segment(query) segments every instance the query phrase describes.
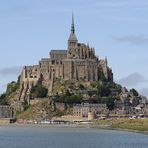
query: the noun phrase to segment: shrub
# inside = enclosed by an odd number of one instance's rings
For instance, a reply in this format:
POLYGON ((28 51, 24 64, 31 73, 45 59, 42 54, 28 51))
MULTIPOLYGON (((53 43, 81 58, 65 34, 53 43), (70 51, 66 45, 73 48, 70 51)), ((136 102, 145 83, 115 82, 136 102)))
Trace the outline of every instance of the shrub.
POLYGON ((83 84, 79 84, 79 88, 80 90, 84 90, 85 88, 83 84))
POLYGON ((34 98, 42 98, 46 97, 48 92, 47 88, 40 84, 37 85, 32 87, 31 92, 31 97, 34 98))
POLYGON ((13 81, 7 85, 6 94, 8 96, 15 92, 17 92, 15 91, 19 88, 20 82, 20 77, 19 75, 17 82, 13 81))
POLYGON ((92 88, 96 88, 98 86, 98 82, 96 81, 91 82, 90 84, 92 88))
POLYGON ((105 76, 103 72, 101 70, 100 72, 99 79, 100 81, 104 81, 104 82, 108 81, 105 76))
POLYGON ((25 100, 22 105, 23 105, 24 112, 25 111, 30 107, 28 106, 30 106, 27 101, 28 100, 25 100))
POLYGON ((105 96, 109 96, 111 92, 109 87, 101 85, 99 85, 98 88, 98 95, 102 97, 105 96))
POLYGON ((82 102, 82 97, 78 95, 70 95, 72 96, 67 96, 64 101, 66 104, 72 104, 76 103, 77 104, 82 102))
POLYGON ((134 96, 138 96, 139 95, 137 91, 135 89, 131 89, 130 92, 133 93, 134 96))
POLYGON ((11 94, 17 90, 17 83, 13 81, 14 82, 9 83, 7 86, 6 94, 9 96, 11 94))
POLYGON ((7 99, 6 98, 6 94, 5 93, 1 95, 0 96, 0 105, 8 105, 7 99))

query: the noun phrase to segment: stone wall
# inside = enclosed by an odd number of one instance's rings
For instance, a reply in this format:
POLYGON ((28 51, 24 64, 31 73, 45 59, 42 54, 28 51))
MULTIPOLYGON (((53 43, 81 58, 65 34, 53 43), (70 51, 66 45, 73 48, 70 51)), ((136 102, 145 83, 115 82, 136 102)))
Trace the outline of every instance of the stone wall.
POLYGON ((11 123, 11 119, 7 118, 0 118, 0 125, 7 125, 11 123))
POLYGON ((5 105, 1 105, 0 108, 0 118, 12 118, 12 110, 10 106, 5 105))
POLYGON ((55 78, 61 78, 64 80, 82 80, 82 79, 86 82, 94 81, 98 81, 99 80, 99 76, 103 73, 104 77, 109 81, 113 81, 113 76, 112 71, 108 66, 107 59, 105 60, 101 60, 97 57, 95 53, 95 49, 83 43, 78 43, 78 41, 75 34, 74 24, 72 24, 72 26, 70 36, 68 40, 68 45, 67 50, 58 50, 60 49, 52 50, 49 54, 50 58, 43 58, 40 60, 38 65, 29 66, 25 66, 22 71, 20 89, 18 94, 19 98, 18 99, 22 101, 28 98, 29 98, 30 91, 32 86, 37 84, 40 83, 44 85, 48 90, 48 94, 52 94, 52 88, 54 81, 55 78))

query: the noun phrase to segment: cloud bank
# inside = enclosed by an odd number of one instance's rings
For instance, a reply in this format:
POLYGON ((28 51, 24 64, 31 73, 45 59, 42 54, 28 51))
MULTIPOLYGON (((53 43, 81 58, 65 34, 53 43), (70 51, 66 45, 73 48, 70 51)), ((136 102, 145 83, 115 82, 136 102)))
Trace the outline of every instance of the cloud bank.
POLYGON ((21 73, 22 67, 9 67, 11 68, 6 68, 0 69, 0 76, 5 76, 18 75, 21 73))
POLYGON ((7 85, 8 84, 0 84, 0 95, 5 92, 7 85))
POLYGON ((145 96, 148 97, 148 88, 144 88, 140 90, 140 93, 145 96))
POLYGON ((142 75, 138 73, 133 73, 129 75, 128 76, 121 79, 116 82, 120 83, 122 85, 129 87, 137 86, 138 85, 147 81, 147 79, 142 75))
POLYGON ((146 37, 143 35, 138 35, 136 36, 129 36, 117 37, 113 37, 113 41, 114 40, 117 42, 127 43, 132 44, 139 45, 144 44, 148 44, 148 37, 146 37))

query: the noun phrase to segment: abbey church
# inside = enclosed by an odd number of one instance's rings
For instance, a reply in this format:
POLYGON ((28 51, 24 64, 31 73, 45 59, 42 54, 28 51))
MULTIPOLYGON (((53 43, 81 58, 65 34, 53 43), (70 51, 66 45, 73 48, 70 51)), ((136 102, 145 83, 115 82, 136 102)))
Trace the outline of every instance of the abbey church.
POLYGON ((82 80, 86 82, 97 81, 103 76, 107 81, 113 81, 113 75, 112 71, 108 66, 107 59, 103 60, 98 57, 95 53, 95 49, 90 47, 87 45, 83 43, 79 43, 76 36, 75 32, 74 19, 72 15, 72 20, 70 36, 69 36, 67 45, 67 49, 63 50, 57 49, 59 50, 51 50, 49 54, 49 58, 44 58, 40 60, 38 65, 29 66, 25 66, 23 69, 21 76, 21 80, 19 96, 19 100, 23 100, 27 98, 30 93, 32 86, 39 84, 37 83, 42 83, 48 90, 49 92, 52 91, 52 88, 54 81, 55 78, 59 78, 65 80, 75 80, 77 81, 82 80))

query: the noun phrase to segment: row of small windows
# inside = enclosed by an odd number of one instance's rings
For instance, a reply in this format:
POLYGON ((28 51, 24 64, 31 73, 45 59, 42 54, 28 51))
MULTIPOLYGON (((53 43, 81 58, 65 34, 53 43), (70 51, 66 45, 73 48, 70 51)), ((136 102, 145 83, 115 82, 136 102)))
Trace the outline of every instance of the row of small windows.
MULTIPOLYGON (((48 67, 50 63, 40 63, 40 67, 43 68, 44 68, 48 67)), ((62 61, 53 60, 52 59, 51 64, 62 64, 62 61)))
POLYGON ((52 62, 50 63, 55 64, 62 64, 62 61, 58 61, 52 60, 52 62))
POLYGON ((68 56, 65 54, 53 54, 52 53, 51 58, 58 58, 56 59, 61 58, 59 59, 63 58, 66 58, 68 56))
POLYGON ((33 71, 37 72, 39 70, 35 69, 29 69, 31 70, 26 70, 30 73, 31 72, 32 74, 33 71))
POLYGON ((30 78, 37 78, 36 74, 35 76, 30 75, 30 78))

